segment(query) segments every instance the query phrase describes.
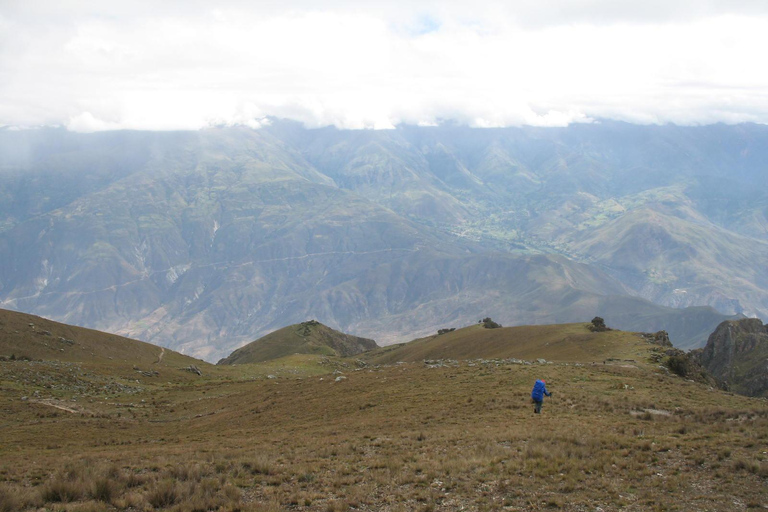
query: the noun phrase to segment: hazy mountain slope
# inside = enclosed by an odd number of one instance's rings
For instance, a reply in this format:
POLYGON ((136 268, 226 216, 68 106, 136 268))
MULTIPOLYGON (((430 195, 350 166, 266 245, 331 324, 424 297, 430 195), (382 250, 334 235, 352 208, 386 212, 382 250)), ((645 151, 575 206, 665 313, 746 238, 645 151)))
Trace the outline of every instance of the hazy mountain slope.
POLYGON ((0 135, 0 231, 4 231, 25 220, 64 206, 81 197, 101 190, 113 183, 142 169, 150 159, 153 151, 168 147, 172 142, 182 138, 190 138, 189 134, 154 132, 109 132, 90 134, 70 133, 63 129, 42 129, 40 130, 3 131, 0 135))
POLYGON ((375 341, 346 334, 332 329, 316 321, 307 321, 277 330, 236 350, 228 356, 220 360, 217 364, 223 365, 257 363, 296 354, 318 354, 331 356, 346 357, 353 356, 377 347, 375 341))
POLYGON ((5 218, 0 237, 0 305, 149 340, 209 359, 225 356, 232 348, 288 324, 316 318, 334 328, 386 342, 400 341, 490 315, 506 325, 585 321, 598 314, 618 328, 669 330, 675 343, 698 347, 709 329, 727 317, 711 310, 672 310, 626 296, 631 293, 672 305, 713 305, 726 311, 762 312, 765 308, 764 243, 760 238, 765 182, 766 129, 756 126, 688 128, 632 126, 614 122, 557 129, 524 128, 475 130, 459 127, 405 127, 384 131, 307 130, 293 123, 275 121, 266 129, 224 128, 168 134, 125 132, 85 135, 60 131, 0 132, 0 195, 5 218), (634 229, 641 212, 664 205, 662 228, 679 249, 655 259, 643 252, 648 230, 634 229), (679 280, 659 286, 644 267, 655 263, 679 280), (717 188, 724 179, 735 185, 719 203, 717 188), (671 300, 682 283, 687 286, 686 302, 671 300), (737 209, 739 193, 747 189, 756 191, 737 209), (738 235, 729 228, 748 218, 752 219, 738 235), (627 254, 633 265, 628 271, 616 270, 627 254), (574 263, 575 259, 598 262, 600 267, 574 263))
POLYGON ((150 170, 131 176, 54 212, 28 220, 0 236, 0 250, 5 255, 0 277, 7 306, 153 340, 197 350, 224 336, 230 344, 286 322, 281 312, 290 308, 290 297, 312 293, 315 286, 332 286, 382 261, 389 261, 427 245, 436 249, 442 244, 434 237, 389 211, 326 184, 331 182, 308 167, 283 166, 282 154, 270 147, 256 146, 257 157, 247 154, 228 156, 215 151, 216 137, 205 146, 195 146, 181 169, 164 160, 153 162, 150 170), (254 316, 262 322, 258 330, 248 321, 254 316))
POLYGON ((638 208, 584 235, 572 248, 628 285, 637 294, 654 302, 677 307, 706 304, 728 314, 743 313, 749 316, 768 316, 768 243, 729 232, 712 224, 669 214, 661 204, 654 208, 638 208))
POLYGON ((432 223, 436 222, 452 224, 465 221, 475 214, 473 202, 467 200, 471 191, 484 193, 482 183, 468 171, 442 146, 425 154, 402 137, 400 131, 341 131, 331 128, 308 131, 297 127, 291 122, 280 122, 267 129, 287 141, 320 171, 332 178, 337 185, 409 217, 432 223))
POLYGON ((684 350, 703 347, 711 331, 722 321, 739 319, 742 315, 725 315, 708 306, 680 308, 663 307, 640 298, 632 297, 599 297, 596 309, 601 317, 605 319, 609 327, 630 331, 641 332, 656 332, 662 330, 667 331, 674 346, 684 350))

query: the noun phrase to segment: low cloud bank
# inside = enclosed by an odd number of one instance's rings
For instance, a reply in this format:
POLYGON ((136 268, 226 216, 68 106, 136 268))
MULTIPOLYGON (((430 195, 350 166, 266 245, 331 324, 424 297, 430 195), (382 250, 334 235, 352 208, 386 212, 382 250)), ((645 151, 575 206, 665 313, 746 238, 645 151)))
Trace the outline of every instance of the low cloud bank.
POLYGON ((0 125, 19 126, 61 125, 77 131, 124 129, 196 129, 212 125, 241 124, 258 127, 267 116, 295 119, 309 126, 386 129, 401 123, 428 125, 447 120, 478 127, 531 125, 556 127, 603 117, 637 123, 699 124, 753 122, 768 123, 768 69, 761 65, 763 48, 768 47, 768 12, 758 3, 746 1, 727 4, 713 3, 699 16, 684 15, 686 2, 672 2, 667 10, 618 10, 606 2, 593 1, 584 6, 587 17, 564 4, 547 19, 534 3, 495 4, 481 1, 475 16, 457 4, 426 5, 421 9, 394 5, 381 11, 363 4, 339 2, 322 11, 295 1, 292 9, 250 8, 247 3, 233 2, 213 10, 198 2, 182 17, 170 9, 154 11, 145 5, 133 13, 106 13, 86 3, 44 15, 20 8, 0 10, 0 71, 0 125))

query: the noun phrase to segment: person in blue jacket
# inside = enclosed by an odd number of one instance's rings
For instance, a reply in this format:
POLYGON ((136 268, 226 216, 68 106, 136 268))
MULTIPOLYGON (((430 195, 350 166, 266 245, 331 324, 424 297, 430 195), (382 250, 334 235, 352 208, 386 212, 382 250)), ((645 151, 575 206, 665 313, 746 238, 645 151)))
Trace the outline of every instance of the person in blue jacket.
POLYGON ((551 393, 546 389, 546 382, 543 380, 536 380, 533 388, 531 394, 531 398, 535 405, 534 412, 538 414, 541 412, 541 408, 543 403, 543 396, 551 397, 551 393))

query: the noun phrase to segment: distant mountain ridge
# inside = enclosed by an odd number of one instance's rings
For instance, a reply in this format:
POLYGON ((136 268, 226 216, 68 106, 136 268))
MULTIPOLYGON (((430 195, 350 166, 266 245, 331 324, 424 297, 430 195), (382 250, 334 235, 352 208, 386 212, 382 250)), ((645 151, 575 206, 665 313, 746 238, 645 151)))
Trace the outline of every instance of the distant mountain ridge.
POLYGON ((78 134, 56 129, 0 133, 0 306, 146 340, 214 361, 234 348, 289 323, 316 318, 333 328, 389 344, 489 315, 507 325, 585 321, 598 314, 615 327, 643 331, 666 329, 678 347, 701 347, 716 324, 740 314, 767 318, 768 219, 768 128, 755 125, 696 127, 643 127, 607 122, 558 129, 520 128, 479 130, 460 127, 404 127, 385 131, 308 130, 295 123, 276 120, 263 129, 220 128, 191 132, 114 132, 78 134))

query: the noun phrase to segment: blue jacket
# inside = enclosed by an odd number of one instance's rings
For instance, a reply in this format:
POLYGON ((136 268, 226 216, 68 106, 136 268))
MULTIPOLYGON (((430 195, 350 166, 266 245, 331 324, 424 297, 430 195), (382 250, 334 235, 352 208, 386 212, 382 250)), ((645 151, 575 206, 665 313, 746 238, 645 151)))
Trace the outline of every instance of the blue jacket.
POLYGON ((531 397, 534 401, 539 402, 543 401, 543 395, 550 396, 550 394, 547 390, 545 384, 542 380, 537 380, 532 390, 531 397))

